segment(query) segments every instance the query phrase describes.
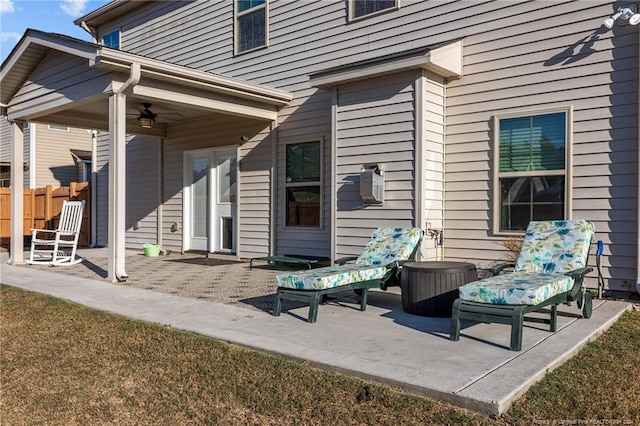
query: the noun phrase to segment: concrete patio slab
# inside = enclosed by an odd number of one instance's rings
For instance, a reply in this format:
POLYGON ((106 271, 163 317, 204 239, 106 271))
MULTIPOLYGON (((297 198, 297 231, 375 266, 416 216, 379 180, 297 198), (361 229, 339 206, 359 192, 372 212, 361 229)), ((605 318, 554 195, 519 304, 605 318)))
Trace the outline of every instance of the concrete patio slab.
MULTIPOLYGON (((48 294, 94 308, 149 322, 165 325, 298 360, 303 360, 319 367, 385 383, 469 409, 498 416, 532 384, 572 356, 583 346, 612 325, 624 311, 630 308, 630 303, 602 300, 594 301, 594 310, 591 319, 582 319, 577 307, 560 306, 557 333, 550 333, 540 324, 527 325, 523 336, 523 351, 509 352, 509 326, 464 322, 460 342, 448 340, 449 318, 424 318, 403 312, 399 289, 370 292, 368 310, 360 313, 356 304, 334 302, 320 306, 317 324, 307 324, 307 307, 294 307, 279 317, 273 317, 270 312, 246 305, 221 303, 196 297, 188 297, 60 273, 58 268, 47 269, 6 265, 7 257, 4 253, 0 258, 0 282, 27 290, 48 294)), ((249 268, 247 263, 236 267, 249 268)))

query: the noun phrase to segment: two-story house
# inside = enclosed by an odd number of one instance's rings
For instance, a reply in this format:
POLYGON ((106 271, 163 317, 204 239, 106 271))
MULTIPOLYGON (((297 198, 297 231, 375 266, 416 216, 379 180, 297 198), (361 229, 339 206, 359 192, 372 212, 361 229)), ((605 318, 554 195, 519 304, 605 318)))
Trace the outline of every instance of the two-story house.
POLYGON ((243 258, 279 253, 318 255, 334 258, 358 253, 376 226, 419 226, 428 231, 421 256, 425 259, 465 260, 484 266, 502 259, 507 237, 520 234, 530 220, 585 218, 592 220, 604 245, 602 271, 609 289, 631 291, 640 283, 639 245, 639 32, 637 2, 340 0, 330 1, 254 0, 168 2, 116 0, 75 21, 93 35, 93 43, 32 30, 28 31, 2 67, 2 102, 11 121, 34 120, 106 130, 98 139, 98 162, 108 172, 98 186, 107 215, 97 237, 110 247, 110 278, 125 278, 123 247, 157 240, 165 249, 231 252, 243 258))

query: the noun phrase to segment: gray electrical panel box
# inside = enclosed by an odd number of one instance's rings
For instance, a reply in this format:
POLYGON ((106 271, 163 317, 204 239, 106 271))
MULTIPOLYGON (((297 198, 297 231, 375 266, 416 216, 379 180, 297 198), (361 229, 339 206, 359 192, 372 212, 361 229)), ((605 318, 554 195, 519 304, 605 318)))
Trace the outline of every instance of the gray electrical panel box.
POLYGON ((377 164, 370 165, 365 163, 362 168, 360 174, 360 195, 363 200, 368 203, 383 203, 384 199, 384 180, 382 171, 377 164))

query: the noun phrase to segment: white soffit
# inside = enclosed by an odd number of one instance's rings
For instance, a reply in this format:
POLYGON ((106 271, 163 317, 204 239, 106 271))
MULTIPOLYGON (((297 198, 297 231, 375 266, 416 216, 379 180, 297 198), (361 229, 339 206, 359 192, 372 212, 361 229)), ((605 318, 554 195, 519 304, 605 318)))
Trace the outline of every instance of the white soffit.
POLYGON ((462 76, 462 40, 461 40, 430 47, 422 48, 354 63, 344 65, 329 69, 310 75, 310 83, 312 87, 329 88, 338 85, 347 83, 414 69, 425 69, 445 78, 453 78, 462 76))

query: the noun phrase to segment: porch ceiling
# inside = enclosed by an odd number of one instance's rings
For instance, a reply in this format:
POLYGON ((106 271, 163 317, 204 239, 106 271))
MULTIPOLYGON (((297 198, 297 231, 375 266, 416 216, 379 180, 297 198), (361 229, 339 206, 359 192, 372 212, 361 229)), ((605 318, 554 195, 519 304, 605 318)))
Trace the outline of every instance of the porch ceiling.
POLYGON ((278 109, 287 104, 293 97, 290 93, 145 57, 112 49, 66 36, 29 29, 0 68, 0 101, 10 120, 37 121, 103 130, 108 130, 108 108, 109 96, 120 89, 129 76, 133 64, 140 65, 141 79, 127 94, 127 133, 163 135, 166 127, 178 121, 198 119, 214 114, 232 115, 267 121, 275 120, 278 109), (64 63, 79 63, 71 75, 65 75, 66 69, 55 75, 46 72, 44 60, 62 54, 64 63), (154 129, 140 129, 137 120, 143 103, 151 103, 153 112, 157 114, 154 129))

